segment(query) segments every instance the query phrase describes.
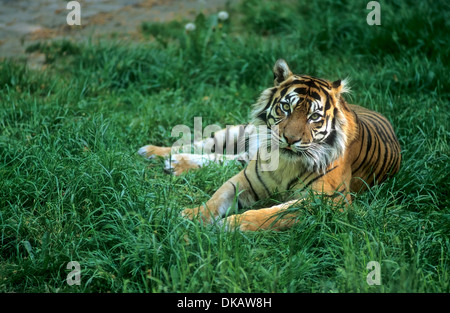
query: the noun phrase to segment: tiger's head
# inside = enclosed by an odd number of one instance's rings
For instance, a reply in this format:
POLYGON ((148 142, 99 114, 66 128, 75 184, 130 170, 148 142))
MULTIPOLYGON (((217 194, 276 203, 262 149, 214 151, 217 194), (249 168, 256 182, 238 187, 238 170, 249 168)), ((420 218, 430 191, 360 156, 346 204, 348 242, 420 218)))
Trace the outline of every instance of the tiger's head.
POLYGON ((275 64, 273 69, 274 77, 274 86, 263 91, 260 97, 254 106, 252 114, 254 124, 266 126, 272 139, 277 139, 281 157, 290 161, 301 161, 309 171, 324 171, 326 167, 341 156, 345 152, 348 142, 353 139, 355 124, 353 113, 340 95, 348 91, 345 80, 339 80, 332 82, 309 76, 293 74, 284 60, 280 59, 275 64))

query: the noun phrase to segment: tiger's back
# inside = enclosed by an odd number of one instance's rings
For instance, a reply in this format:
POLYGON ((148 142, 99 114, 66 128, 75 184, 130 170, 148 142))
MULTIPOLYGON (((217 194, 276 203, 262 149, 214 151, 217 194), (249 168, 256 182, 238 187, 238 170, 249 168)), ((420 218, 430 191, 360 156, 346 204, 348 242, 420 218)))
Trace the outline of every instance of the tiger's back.
POLYGON ((358 192, 376 183, 380 183, 397 173, 400 169, 401 157, 400 145, 390 122, 383 116, 376 112, 357 105, 349 105, 349 108, 356 114, 357 120, 357 135, 356 139, 349 147, 350 152, 352 176, 350 188, 352 192, 358 192))

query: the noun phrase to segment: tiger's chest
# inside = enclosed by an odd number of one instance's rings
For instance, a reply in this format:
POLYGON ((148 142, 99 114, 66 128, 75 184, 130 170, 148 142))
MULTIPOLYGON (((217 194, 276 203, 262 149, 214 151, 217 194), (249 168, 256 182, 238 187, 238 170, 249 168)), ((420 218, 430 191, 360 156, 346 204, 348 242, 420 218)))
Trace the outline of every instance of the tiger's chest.
POLYGON ((276 169, 267 170, 267 165, 268 161, 257 159, 250 162, 245 170, 245 174, 250 182, 258 198, 260 199, 274 195, 281 200, 287 200, 307 194, 309 189, 315 187, 315 183, 324 178, 326 174, 336 169, 338 166, 331 166, 322 173, 308 171, 306 166, 300 161, 292 161, 279 158, 279 162, 276 169))

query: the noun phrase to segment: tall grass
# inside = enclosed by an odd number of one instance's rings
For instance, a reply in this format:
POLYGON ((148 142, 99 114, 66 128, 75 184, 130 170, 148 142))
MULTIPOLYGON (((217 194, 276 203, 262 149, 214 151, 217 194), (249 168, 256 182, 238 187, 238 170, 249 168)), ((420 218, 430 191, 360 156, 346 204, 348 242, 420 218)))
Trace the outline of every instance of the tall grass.
POLYGON ((69 40, 38 44, 27 48, 47 54, 46 70, 32 71, 19 61, 5 60, 0 65, 0 292, 402 292, 449 292, 450 257, 449 146, 449 79, 448 4, 443 1, 399 1, 381 4, 382 26, 367 26, 365 4, 321 0, 307 3, 290 1, 246 1, 227 8, 231 18, 223 23, 214 15, 197 15, 195 32, 185 33, 183 21, 164 24, 144 23, 140 31, 149 40, 145 43, 103 41, 81 45, 69 40), (311 198, 312 211, 301 213, 299 224, 286 232, 226 233, 213 226, 205 226, 179 218, 178 211, 206 200, 224 182, 242 168, 238 164, 216 165, 178 177, 165 175, 158 160, 144 161, 135 153, 144 144, 170 145, 177 139, 171 137, 171 128, 178 124, 193 126, 194 116, 201 116, 204 124, 234 124, 247 122, 251 105, 262 90, 272 84, 271 68, 275 60, 284 57, 294 71, 330 79, 350 77, 352 90, 349 101, 382 112, 392 122, 402 145, 403 159, 401 171, 392 179, 358 197, 346 212, 333 211, 320 199, 311 198), (81 285, 68 285, 66 264, 75 260, 81 265, 81 285), (381 264, 381 285, 368 285, 366 280, 370 260, 381 264))

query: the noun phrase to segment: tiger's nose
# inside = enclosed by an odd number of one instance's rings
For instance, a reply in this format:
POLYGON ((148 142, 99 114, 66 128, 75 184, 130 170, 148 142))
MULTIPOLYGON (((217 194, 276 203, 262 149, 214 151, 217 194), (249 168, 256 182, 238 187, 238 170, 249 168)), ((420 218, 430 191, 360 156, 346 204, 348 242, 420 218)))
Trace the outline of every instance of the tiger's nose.
POLYGON ((301 140, 302 139, 298 136, 290 135, 283 134, 283 136, 286 141, 289 145, 293 144, 301 140))

